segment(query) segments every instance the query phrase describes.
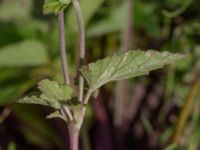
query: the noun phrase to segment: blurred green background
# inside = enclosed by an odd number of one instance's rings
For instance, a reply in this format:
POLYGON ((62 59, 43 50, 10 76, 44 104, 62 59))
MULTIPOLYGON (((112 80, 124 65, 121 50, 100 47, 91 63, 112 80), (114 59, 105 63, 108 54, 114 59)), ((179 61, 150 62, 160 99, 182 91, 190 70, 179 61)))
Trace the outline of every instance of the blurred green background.
MULTIPOLYGON (((173 143, 177 143, 177 145, 171 145, 168 149, 174 150, 178 149, 183 150, 199 150, 200 146, 200 82, 200 0, 131 0, 81 0, 81 6, 84 18, 86 31, 86 47, 87 63, 115 53, 122 49, 124 41, 124 34, 130 20, 132 23, 130 34, 132 35, 130 49, 155 49, 160 51, 167 50, 173 52, 178 52, 187 55, 185 59, 160 70, 154 71, 148 76, 138 78, 129 80, 127 88, 123 90, 128 98, 126 102, 122 105, 118 100, 120 96, 119 84, 113 83, 107 85, 103 87, 95 101, 91 101, 80 137, 81 144, 81 148, 87 150, 127 150, 131 149, 140 150, 161 150, 173 143), (130 4, 133 6, 131 10, 127 11, 130 4)), ((66 126, 62 121, 56 119, 52 120, 46 120, 45 115, 52 111, 48 108, 32 105, 24 105, 15 103, 18 99, 36 88, 37 82, 45 78, 50 78, 58 81, 63 82, 60 65, 58 29, 56 16, 44 16, 42 13, 43 0, 0 0, 0 150, 64 150, 68 146, 68 142, 66 126)), ((78 62, 78 44, 76 19, 71 5, 65 11, 65 18, 66 40, 70 74, 70 78, 74 80, 78 62)))

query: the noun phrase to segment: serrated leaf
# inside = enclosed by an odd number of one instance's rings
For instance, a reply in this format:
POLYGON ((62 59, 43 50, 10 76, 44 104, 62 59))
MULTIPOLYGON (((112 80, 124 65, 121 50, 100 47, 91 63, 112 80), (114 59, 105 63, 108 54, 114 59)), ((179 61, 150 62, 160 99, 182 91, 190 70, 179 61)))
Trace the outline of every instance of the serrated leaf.
POLYGON ((44 94, 40 95, 48 98, 53 99, 54 99, 58 101, 65 101, 71 98, 72 93, 73 91, 71 87, 66 85, 60 85, 55 81, 51 81, 47 79, 46 79, 42 80, 42 81, 38 83, 38 87, 41 91, 44 94))
POLYGON ((0 67, 15 67, 32 66, 36 66, 43 65, 48 63, 48 59, 45 46, 41 42, 36 40, 30 39, 31 40, 26 40, 19 43, 9 45, 4 47, 0 49, 0 67))
POLYGON ((64 85, 57 85, 59 84, 55 81, 51 81, 47 79, 45 79, 38 83, 38 88, 40 89, 41 93, 39 96, 34 95, 32 96, 27 96, 19 100, 18 102, 22 103, 33 104, 38 104, 47 106, 52 107, 56 109, 59 109, 63 103, 70 99, 72 95, 73 91, 73 90, 70 86, 64 85))
POLYGON ((55 112, 49 114, 46 118, 49 119, 59 118, 67 122, 67 118, 62 116, 59 111, 55 111, 55 112))
POLYGON ((18 101, 19 103, 30 104, 35 104, 47 106, 57 109, 59 109, 61 106, 61 104, 59 103, 60 102, 52 99, 36 96, 27 96, 23 98, 18 101))
POLYGON ((72 1, 70 0, 45 0, 45 2, 43 8, 43 13, 46 14, 57 14, 62 10, 68 6, 68 4, 72 1))
POLYGON ((184 57, 180 54, 175 54, 167 52, 159 52, 151 50, 146 51, 136 50, 134 51, 129 51, 124 53, 116 54, 113 56, 111 56, 82 67, 80 70, 81 73, 87 81, 90 87, 93 91, 97 89, 108 82, 112 81, 121 80, 129 78, 143 75, 147 75, 151 70, 154 70, 163 67, 163 65, 171 63, 184 57))

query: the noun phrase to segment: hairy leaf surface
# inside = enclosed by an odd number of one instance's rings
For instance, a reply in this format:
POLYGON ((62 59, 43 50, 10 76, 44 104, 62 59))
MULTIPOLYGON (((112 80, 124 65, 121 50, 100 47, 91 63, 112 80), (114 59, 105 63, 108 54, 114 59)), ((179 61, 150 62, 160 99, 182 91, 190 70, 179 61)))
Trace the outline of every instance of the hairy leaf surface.
POLYGON ((45 79, 38 83, 39 86, 38 87, 44 95, 45 96, 50 98, 53 99, 60 101, 64 101, 71 98, 72 92, 72 88, 69 86, 64 85, 60 85, 55 81, 51 81, 47 79, 45 79))
POLYGON ((73 90, 70 86, 64 85, 60 85, 55 81, 51 81, 47 79, 45 79, 38 83, 38 88, 40 89, 41 93, 39 96, 34 95, 29 97, 30 96, 27 96, 18 101, 22 103, 38 104, 52 107, 58 109, 59 109, 64 102, 71 98, 73 91, 73 90))
POLYGON ((97 89, 106 83, 112 81, 125 79, 142 75, 146 75, 152 70, 154 70, 163 67, 163 65, 167 64, 172 63, 177 60, 183 58, 183 55, 179 54, 175 54, 167 52, 157 52, 152 50, 144 51, 138 50, 134 50, 136 51, 129 51, 125 53, 116 54, 116 55, 108 57, 98 61, 82 67, 80 71, 84 77, 87 81, 90 87, 93 91, 97 89))
POLYGON ((23 98, 18 101, 19 103, 32 104, 37 104, 51 107, 57 109, 59 109, 61 106, 61 104, 59 103, 60 102, 52 99, 46 98, 42 96, 27 96, 23 98))

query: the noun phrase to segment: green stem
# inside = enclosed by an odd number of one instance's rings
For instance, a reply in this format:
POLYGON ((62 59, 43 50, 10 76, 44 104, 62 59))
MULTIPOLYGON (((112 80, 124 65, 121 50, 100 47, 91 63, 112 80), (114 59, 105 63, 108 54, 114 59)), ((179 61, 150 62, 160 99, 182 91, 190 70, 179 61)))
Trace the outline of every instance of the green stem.
POLYGON ((200 88, 200 78, 198 78, 194 83, 185 100, 183 107, 181 111, 178 119, 176 125, 176 129, 172 139, 173 144, 174 143, 179 143, 179 139, 182 132, 185 126, 191 112, 192 106, 193 108, 194 99, 198 93, 200 88))

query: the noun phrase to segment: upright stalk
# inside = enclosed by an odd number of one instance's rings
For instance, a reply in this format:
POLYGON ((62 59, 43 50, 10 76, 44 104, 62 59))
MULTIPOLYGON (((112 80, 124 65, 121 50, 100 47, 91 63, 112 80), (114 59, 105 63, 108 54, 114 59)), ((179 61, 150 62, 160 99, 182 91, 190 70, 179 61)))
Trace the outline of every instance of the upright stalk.
POLYGON ((63 9, 58 15, 58 26, 59 30, 60 44, 60 48, 61 62, 62 68, 64 79, 65 84, 68 85, 70 84, 69 76, 68 72, 67 59, 66 50, 65 39, 65 35, 64 20, 64 14, 63 9))
MULTIPOLYGON (((87 95, 85 99, 84 96, 84 81, 83 77, 79 74, 79 93, 78 98, 79 100, 83 105, 79 110, 78 118, 76 119, 74 123, 70 123, 68 126, 69 135, 70 141, 70 150, 78 150, 79 140, 79 135, 80 129, 82 125, 86 110, 85 103, 83 102, 88 101, 88 100, 90 96, 90 92, 88 97, 87 95)), ((72 0, 73 5, 75 12, 77 20, 78 27, 79 33, 79 68, 84 64, 85 54, 85 35, 84 22, 80 6, 80 4, 79 0, 72 0)))
POLYGON ((131 48, 132 43, 132 39, 133 33, 132 35, 133 29, 133 10, 134 0, 128 0, 128 4, 127 13, 128 14, 127 19, 126 26, 124 32, 124 37, 122 45, 123 52, 124 50, 125 52, 129 50, 129 48, 131 48))
MULTIPOLYGON (((81 10, 80 5, 80 4, 79 0, 72 0, 73 5, 75 12, 77 20, 78 27, 79 33, 79 50, 80 48, 79 53, 79 68, 84 64, 85 54, 85 36, 84 21, 81 10)), ((80 74, 79 76, 79 101, 81 102, 83 101, 84 89, 84 80, 82 76, 80 74)))
MULTIPOLYGON (((67 59, 65 40, 65 36, 64 23, 64 13, 62 10, 58 15, 58 24, 59 30, 60 42, 60 46, 61 62, 62 68, 64 80, 65 84, 68 85, 70 84, 69 76, 68 72, 67 59)), ((70 150, 78 150, 78 144, 79 130, 76 131, 74 127, 69 124, 68 126, 69 136, 70 150)), ((62 106, 60 111, 64 116, 68 118, 67 111, 68 111, 67 107, 62 106)))
MULTIPOLYGON (((60 47, 61 63, 63 73, 64 81, 64 82, 66 85, 70 85, 70 81, 68 72, 67 57, 66 51, 65 36, 64 18, 64 14, 63 9, 58 15, 58 27, 59 31, 60 43, 60 47)), ((67 118, 69 117, 72 118, 72 117, 67 115, 69 111, 67 107, 62 106, 60 110, 63 115, 67 118)))
POLYGON ((189 117, 191 113, 192 107, 193 109, 194 100, 198 93, 200 89, 200 77, 197 77, 197 78, 194 82, 191 89, 188 94, 184 102, 184 104, 180 113, 176 124, 175 127, 176 128, 174 134, 172 138, 172 142, 178 144, 179 144, 180 137, 186 124, 189 117))
POLYGON ((69 136, 70 142, 70 150, 79 150, 78 144, 79 146, 78 142, 79 144, 79 129, 76 129, 74 125, 68 125, 69 136))
MULTIPOLYGON (((128 81, 126 80, 124 80, 119 82, 119 93, 116 99, 115 113, 114 122, 115 126, 118 127, 124 127, 124 121, 127 121, 126 118, 125 119, 127 113, 125 112, 126 110, 126 106, 128 98, 128 81)), ((132 37, 133 17, 133 10, 134 0, 127 0, 127 17, 126 26, 123 33, 123 39, 121 48, 123 52, 124 52, 128 51, 131 47, 132 37)))

